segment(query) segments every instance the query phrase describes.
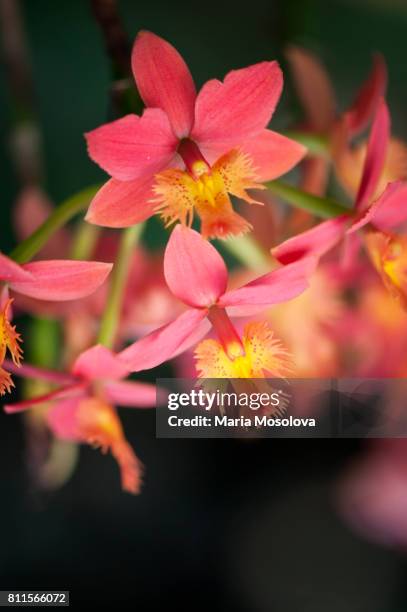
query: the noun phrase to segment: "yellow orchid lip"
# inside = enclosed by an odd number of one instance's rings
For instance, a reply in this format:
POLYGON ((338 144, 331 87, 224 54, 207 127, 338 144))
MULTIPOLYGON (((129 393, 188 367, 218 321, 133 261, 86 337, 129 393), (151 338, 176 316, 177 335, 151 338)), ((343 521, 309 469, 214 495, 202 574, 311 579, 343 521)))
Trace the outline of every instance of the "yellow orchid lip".
POLYGON ((249 156, 236 149, 230 151, 221 157, 211 167, 194 144, 190 141, 178 149, 187 169, 168 169, 156 175, 154 188, 156 207, 156 212, 160 214, 167 226, 177 222, 191 227, 196 212, 201 220, 201 233, 206 238, 223 238, 244 233, 251 229, 251 225, 242 217, 233 210, 230 194, 251 203, 259 203, 247 193, 247 189, 264 188, 257 181, 256 174, 249 156))
POLYGON ((246 325, 244 329, 241 343, 244 351, 234 356, 230 350, 226 350, 223 343, 213 339, 206 339, 198 345, 195 351, 196 366, 200 378, 228 378, 232 379, 243 378, 264 378, 268 376, 282 376, 287 374, 291 371, 290 362, 290 356, 281 343, 274 335, 269 324, 265 322, 253 322, 246 325))

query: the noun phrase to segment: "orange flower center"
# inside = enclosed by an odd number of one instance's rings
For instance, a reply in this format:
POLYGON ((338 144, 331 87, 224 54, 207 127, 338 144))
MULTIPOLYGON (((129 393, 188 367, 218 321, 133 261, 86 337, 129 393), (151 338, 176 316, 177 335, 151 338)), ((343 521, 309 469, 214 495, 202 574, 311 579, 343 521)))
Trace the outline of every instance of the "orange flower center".
POLYGON ((280 341, 274 338, 273 332, 269 324, 265 322, 253 322, 245 325, 242 340, 231 337, 226 341, 224 335, 219 341, 212 339, 205 340, 198 345, 195 351, 196 365, 200 378, 253 378, 280 377, 290 372, 290 357, 280 341))
POLYGON ((185 164, 185 170, 177 169, 169 169, 157 175, 154 189, 157 206, 156 210, 162 217, 167 226, 177 222, 191 226, 196 212, 201 220, 201 234, 207 238, 223 238, 244 233, 251 229, 250 224, 233 210, 229 193, 250 203, 257 203, 245 190, 253 188, 264 188, 258 182, 250 157, 235 148, 218 159, 212 167, 208 163, 194 142, 187 140, 182 141, 178 151, 185 164))
POLYGON ((6 392, 10 392, 14 384, 12 379, 10 373, 5 370, 1 367, 6 356, 7 350, 8 350, 15 365, 20 366, 23 352, 20 346, 21 340, 21 336, 16 331, 15 326, 12 326, 9 319, 10 313, 10 307, 13 301, 12 299, 8 299, 0 312, 0 396, 5 394, 6 392))

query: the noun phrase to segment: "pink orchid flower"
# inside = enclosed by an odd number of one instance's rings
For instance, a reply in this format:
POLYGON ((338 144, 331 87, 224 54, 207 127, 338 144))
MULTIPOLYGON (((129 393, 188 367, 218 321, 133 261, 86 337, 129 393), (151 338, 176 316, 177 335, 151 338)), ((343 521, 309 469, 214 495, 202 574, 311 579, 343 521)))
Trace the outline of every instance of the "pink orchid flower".
POLYGON ((171 235, 164 255, 164 274, 171 292, 187 305, 188 309, 174 320, 134 343, 120 353, 119 357, 132 372, 154 367, 181 353, 203 338, 209 329, 208 320, 218 336, 222 353, 217 354, 225 369, 227 364, 234 372, 236 378, 250 376, 249 371, 259 373, 265 370, 269 371, 276 346, 270 329, 261 325, 258 329, 251 326, 242 340, 227 315, 244 316, 263 309, 270 305, 288 300, 300 294, 308 286, 307 279, 314 267, 314 259, 306 259, 270 272, 237 289, 227 291, 228 274, 224 261, 215 248, 192 229, 177 225, 171 235))
POLYGON ((13 300, 9 298, 9 290, 14 294, 20 294, 42 300, 61 301, 78 299, 91 294, 104 282, 112 267, 112 264, 97 262, 60 260, 38 261, 20 265, 0 252, 0 395, 10 391, 14 385, 10 374, 1 367, 8 349, 15 364, 19 367, 22 357, 22 351, 20 347, 21 337, 10 323, 11 317, 11 311, 10 307, 13 300))
POLYGON ((266 128, 281 94, 283 77, 276 61, 266 61, 229 73, 222 82, 215 79, 207 82, 197 95, 191 74, 182 57, 168 42, 150 32, 139 32, 132 53, 132 68, 138 90, 147 108, 142 116, 130 115, 86 133, 89 156, 113 177, 101 189, 92 202, 86 218, 91 223, 111 227, 127 227, 146 219, 156 212, 160 213, 168 225, 179 221, 190 226, 195 212, 200 217, 202 234, 206 237, 224 237, 246 231, 251 227, 242 217, 233 211, 229 193, 250 203, 254 201, 247 191, 290 170, 306 154, 303 146, 266 128))
POLYGON ((371 201, 382 171, 389 139, 389 116, 386 104, 383 100, 377 110, 370 134, 362 177, 353 209, 349 213, 321 223, 309 230, 289 239, 273 249, 272 253, 280 263, 287 264, 306 256, 314 255, 320 257, 326 253, 345 239, 345 260, 351 260, 353 255, 357 252, 361 237, 364 242, 373 263, 388 289, 397 297, 404 301, 407 289, 406 277, 407 257, 407 239, 392 233, 407 221, 407 182, 397 181, 389 183, 380 198, 371 201))
POLYGON ((110 450, 120 468, 123 489, 134 494, 139 492, 141 481, 141 465, 126 439, 116 410, 112 404, 130 407, 146 408, 154 406, 156 401, 156 388, 153 384, 122 380, 130 373, 123 363, 108 349, 100 345, 96 345, 81 354, 74 363, 69 374, 25 365, 17 370, 11 362, 7 363, 8 368, 20 375, 57 384, 59 388, 47 394, 3 407, 8 414, 18 413, 30 408, 47 403, 51 404, 46 416, 48 425, 57 438, 90 444, 101 448, 102 452, 110 450))

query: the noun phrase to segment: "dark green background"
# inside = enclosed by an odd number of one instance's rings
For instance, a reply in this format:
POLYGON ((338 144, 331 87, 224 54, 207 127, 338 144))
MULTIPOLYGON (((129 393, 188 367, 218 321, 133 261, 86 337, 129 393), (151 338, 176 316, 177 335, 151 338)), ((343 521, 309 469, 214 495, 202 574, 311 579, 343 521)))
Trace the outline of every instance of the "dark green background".
MULTIPOLYGON (((0 416, 0 588, 71 589, 71 605, 86 601, 109 606, 114 600, 143 609, 152 604, 210 610, 289 612, 391 612, 406 610, 405 563, 401 554, 376 547, 355 538, 335 514, 333 496, 335 481, 351 458, 364 450, 362 444, 339 441, 207 441, 155 440, 153 413, 122 413, 131 442, 147 467, 143 496, 135 498, 120 493, 114 461, 84 448, 79 469, 63 490, 47 496, 31 490, 25 466, 23 431, 18 418, 0 416)), ((124 1, 119 4, 131 37, 141 28, 150 29, 172 41, 187 60, 198 83, 259 60, 282 57, 284 43, 300 43, 318 52, 332 74, 340 105, 345 105, 369 69, 372 51, 380 50, 388 61, 390 76, 389 100, 397 134, 407 137, 407 5, 401 1, 332 1, 254 0, 231 3, 204 1, 174 2, 153 0, 146 2, 124 1)), ((105 121, 108 113, 109 66, 99 32, 86 1, 25 0, 22 4, 31 53, 38 113, 43 133, 47 189, 55 203, 104 175, 87 157, 82 133, 105 121)), ((1 250, 11 247, 10 210, 19 189, 7 150, 13 110, 2 72, 0 82, 1 250)), ((298 109, 288 82, 273 125, 286 127, 298 117, 298 109)))

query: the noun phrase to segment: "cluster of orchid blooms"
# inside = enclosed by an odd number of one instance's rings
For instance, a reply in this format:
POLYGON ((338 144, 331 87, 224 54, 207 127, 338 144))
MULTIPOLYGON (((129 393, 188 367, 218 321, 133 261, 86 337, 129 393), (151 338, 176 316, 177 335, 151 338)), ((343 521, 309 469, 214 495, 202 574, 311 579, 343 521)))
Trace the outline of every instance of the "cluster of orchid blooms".
MULTIPOLYGON (((120 466, 123 489, 135 493, 140 489, 141 465, 125 437, 115 406, 148 407, 155 405, 156 386, 127 377, 133 373, 151 369, 170 360, 180 377, 226 378, 370 376, 404 376, 407 371, 407 318, 404 311, 407 297, 407 238, 403 227, 407 219, 407 147, 390 135, 389 113, 385 102, 386 70, 382 57, 376 56, 372 71, 348 110, 338 114, 330 80, 316 57, 296 47, 286 55, 306 120, 297 130, 302 142, 320 142, 316 149, 267 128, 282 92, 283 76, 277 61, 266 61, 228 73, 224 80, 209 80, 197 94, 192 76, 180 54, 166 40, 146 31, 136 37, 131 59, 135 83, 146 108, 142 115, 130 114, 86 133, 89 157, 111 176, 91 200, 85 222, 104 228, 131 228, 158 214, 170 232, 163 256, 134 245, 121 287, 113 279, 121 251, 117 232, 104 229, 97 234, 89 261, 58 259, 71 253, 74 237, 68 228, 59 229, 41 249, 41 260, 23 262, 0 254, 1 302, 0 327, 0 394, 11 392, 14 374, 37 382, 19 403, 5 405, 8 414, 32 409, 56 438, 94 445, 112 453, 120 466), (12 308, 42 317, 58 318, 64 329, 63 370, 50 370, 22 362, 21 338, 12 322, 12 308), (323 222, 309 209, 289 208, 278 200, 274 180, 296 167, 299 187, 288 188, 286 200, 295 192, 294 204, 312 202, 319 205, 323 222), (114 286, 119 292, 119 316, 112 341, 98 343, 98 325, 114 286), (234 241, 241 263, 254 244, 262 262, 229 270, 212 240, 222 249, 234 241), (326 191, 331 174, 345 203, 331 207, 326 191)), ((43 193, 32 189, 24 191, 16 206, 17 232, 24 242, 53 212, 43 193)))

